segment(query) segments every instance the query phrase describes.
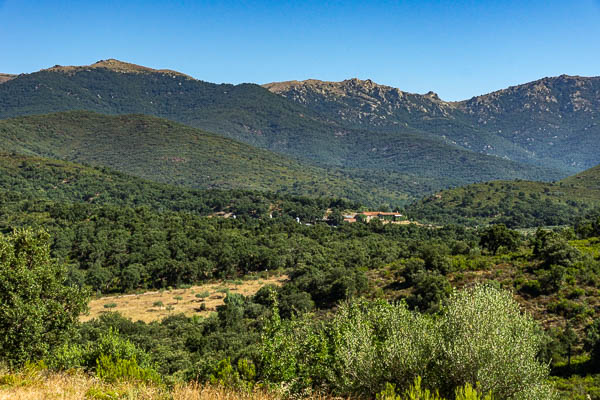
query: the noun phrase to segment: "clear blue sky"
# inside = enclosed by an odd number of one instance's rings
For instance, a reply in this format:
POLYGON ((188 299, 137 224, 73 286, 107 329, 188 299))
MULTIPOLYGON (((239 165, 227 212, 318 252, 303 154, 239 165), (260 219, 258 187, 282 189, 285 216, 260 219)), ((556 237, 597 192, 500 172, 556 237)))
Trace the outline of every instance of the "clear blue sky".
POLYGON ((212 1, 100 0, 96 1, 0 0, 0 72, 12 73, 31 72, 54 65, 86 65, 101 59, 114 58, 156 68, 171 68, 207 81, 236 83, 245 82, 264 83, 274 81, 312 78, 335 81, 355 77, 393 86, 412 92, 423 93, 433 89, 445 100, 458 100, 547 76, 566 74, 592 76, 600 75, 600 0, 428 1, 212 1))

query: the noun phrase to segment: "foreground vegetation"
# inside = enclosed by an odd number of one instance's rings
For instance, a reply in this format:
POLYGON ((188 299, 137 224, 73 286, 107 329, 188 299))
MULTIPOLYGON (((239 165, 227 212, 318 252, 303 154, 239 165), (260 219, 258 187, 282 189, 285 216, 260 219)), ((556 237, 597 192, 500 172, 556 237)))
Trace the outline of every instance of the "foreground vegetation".
MULTIPOLYGON (((29 360, 44 360, 51 370, 78 370, 109 381, 134 380, 173 387, 176 382, 198 381, 246 390, 258 387, 273 388, 291 394, 324 393, 343 396, 402 396, 419 380, 422 389, 453 399, 457 389, 469 383, 483 396, 490 392, 497 398, 552 398, 552 385, 546 382, 550 361, 553 373, 563 377, 556 384, 572 396, 584 385, 584 393, 594 393, 594 380, 578 381, 568 377, 596 371, 598 339, 594 306, 599 294, 594 287, 599 275, 597 238, 600 234, 600 221, 595 213, 575 226, 575 231, 558 233, 540 231, 528 239, 499 225, 476 234, 462 230, 371 224, 304 226, 285 219, 254 225, 261 237, 274 229, 296 235, 307 246, 301 262, 284 268, 290 275, 282 287, 268 286, 249 297, 230 292, 215 314, 205 318, 172 315, 157 323, 135 323, 113 312, 79 325, 74 318, 85 306, 81 296, 86 296, 86 284, 74 282, 67 268, 50 257, 51 250, 44 235, 26 231, 3 237, 3 282, 14 285, 3 289, 5 310, 0 319, 9 334, 5 335, 3 360, 16 367, 29 360), (331 246, 337 240, 348 246, 354 236, 362 238, 356 242, 350 259, 341 258, 344 252, 319 250, 306 239, 312 237, 331 246), (46 299, 45 288, 50 289, 59 303, 80 304, 65 314, 46 299), (43 271, 53 281, 41 286, 26 284, 43 271), (515 298, 532 314, 522 314, 512 297, 499 286, 514 291, 515 298), (367 258, 355 258, 375 243, 382 245, 367 258), (494 277, 489 286, 471 286, 475 282, 485 282, 490 272, 494 277), (68 285, 67 293, 54 289, 56 284, 68 285), (27 272, 33 264, 41 266, 39 272, 27 272), (453 292, 451 286, 472 288, 453 292), (29 303, 35 298, 45 299, 43 303, 29 303), (22 276, 13 274, 17 265, 22 276), (454 243, 451 251, 443 243, 454 243), (529 315, 544 323, 540 326, 529 315), (59 319, 64 325, 49 322, 59 319), (23 313, 8 312, 23 309, 23 313)), ((251 226, 253 221, 206 220, 236 230, 251 226)), ((231 265, 225 262, 214 264, 220 268, 231 265)))

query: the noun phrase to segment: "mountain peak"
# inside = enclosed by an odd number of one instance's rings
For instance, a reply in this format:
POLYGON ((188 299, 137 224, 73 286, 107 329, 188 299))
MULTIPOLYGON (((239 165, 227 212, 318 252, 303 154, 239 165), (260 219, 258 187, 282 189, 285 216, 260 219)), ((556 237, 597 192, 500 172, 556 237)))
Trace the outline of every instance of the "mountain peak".
POLYGON ((4 83, 5 82, 15 78, 17 75, 12 74, 8 74, 0 73, 0 84, 4 83))
POLYGON ((100 60, 90 65, 82 66, 68 66, 56 65, 44 71, 61 72, 70 74, 84 70, 88 70, 102 68, 121 73, 158 73, 184 77, 192 80, 193 78, 185 74, 176 71, 165 69, 155 69, 126 62, 110 58, 112 59, 100 60))
POLYGON ((401 90, 387 86, 378 84, 369 79, 363 80, 356 78, 350 78, 339 82, 333 81, 325 81, 314 79, 309 79, 301 81, 291 80, 293 81, 275 82, 261 85, 272 92, 279 94, 292 90, 302 91, 307 90, 316 90, 322 92, 327 92, 340 95, 347 92, 349 90, 360 90, 371 91, 378 88, 389 90, 395 90, 399 92, 401 90))

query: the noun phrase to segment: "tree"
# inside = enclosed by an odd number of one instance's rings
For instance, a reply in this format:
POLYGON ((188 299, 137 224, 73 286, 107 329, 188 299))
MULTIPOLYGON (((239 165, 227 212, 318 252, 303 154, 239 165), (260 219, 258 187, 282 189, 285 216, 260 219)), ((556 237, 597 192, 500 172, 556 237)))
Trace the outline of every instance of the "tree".
POLYGON ((548 366, 538 362, 536 357, 543 344, 544 339, 535 321, 528 314, 523 314, 509 292, 487 285, 480 285, 469 289, 454 292, 450 297, 447 305, 443 312, 440 324, 441 344, 442 348, 439 367, 445 376, 440 380, 450 386, 444 392, 449 395, 456 387, 469 383, 484 392, 492 391, 495 398, 506 399, 550 399, 555 397, 552 390, 545 382, 548 375, 548 366))
POLYGON ((434 313, 439 311, 443 300, 445 300, 452 291, 451 285, 446 277, 436 272, 423 272, 417 274, 414 279, 414 284, 413 293, 406 299, 409 306, 422 312, 434 313))
POLYGON ((0 235, 0 359, 12 365, 19 365, 28 360, 34 360, 42 358, 48 354, 50 350, 66 341, 72 328, 76 325, 79 316, 86 308, 90 293, 78 287, 66 285, 67 270, 50 257, 49 235, 42 231, 19 230, 8 236, 0 235))
POLYGON ((494 225, 484 230, 480 237, 480 242, 481 246, 496 254, 499 249, 502 246, 509 250, 516 250, 520 242, 520 234, 507 228, 504 224, 497 224, 499 225, 494 225))

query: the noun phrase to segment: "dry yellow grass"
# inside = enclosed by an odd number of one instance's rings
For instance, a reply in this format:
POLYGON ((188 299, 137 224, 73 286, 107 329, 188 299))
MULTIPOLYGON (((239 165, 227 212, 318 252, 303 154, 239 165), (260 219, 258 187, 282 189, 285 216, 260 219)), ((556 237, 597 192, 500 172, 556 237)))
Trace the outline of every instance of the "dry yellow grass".
MULTIPOLYGON (((281 398, 278 394, 257 390, 249 392, 239 391, 218 387, 202 385, 194 382, 179 384, 170 389, 133 382, 119 382, 109 384, 98 379, 81 372, 65 373, 54 373, 46 371, 39 371, 32 373, 19 373, 13 374, 0 372, 0 400, 40 400, 44 399, 77 400, 83 399, 96 400, 122 399, 127 400, 246 400, 277 400, 281 398)), ((323 396, 313 396, 308 399, 323 400, 328 398, 323 396)))
POLYGON ((106 312, 117 311, 126 317, 136 321, 140 320, 146 322, 160 320, 171 314, 178 313, 183 313, 188 316, 197 315, 205 317, 216 310, 216 307, 223 304, 226 289, 233 293, 238 293, 246 296, 255 294, 262 286, 270 284, 281 285, 288 277, 280 276, 254 280, 246 280, 236 283, 219 282, 191 287, 186 289, 176 289, 160 291, 153 291, 140 294, 133 294, 102 297, 91 301, 89 305, 90 314, 81 316, 81 321, 87 321, 97 317, 106 312), (208 296, 204 298, 199 298, 195 296, 207 292, 208 296), (106 309, 105 305, 115 305, 106 309), (162 306, 155 305, 159 302, 162 302, 162 306))

